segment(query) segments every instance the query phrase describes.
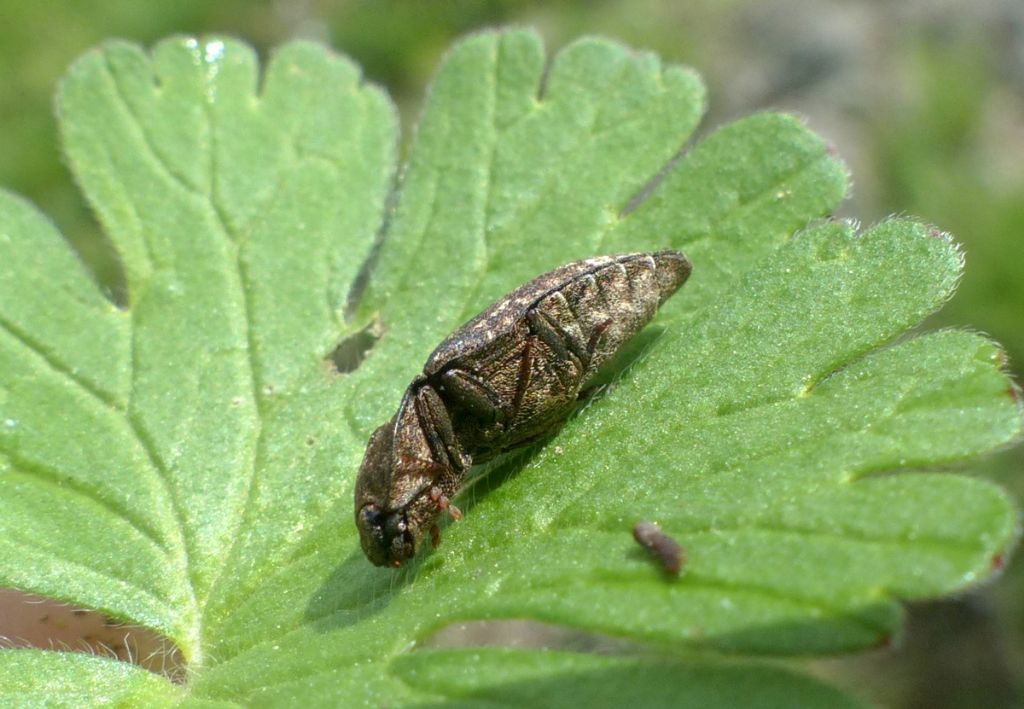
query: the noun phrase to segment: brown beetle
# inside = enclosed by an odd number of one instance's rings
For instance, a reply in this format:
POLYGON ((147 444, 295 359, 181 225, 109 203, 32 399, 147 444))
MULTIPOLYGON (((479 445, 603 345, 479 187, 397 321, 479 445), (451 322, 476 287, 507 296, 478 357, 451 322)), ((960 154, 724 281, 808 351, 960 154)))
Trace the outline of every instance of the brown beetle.
POLYGON ((692 265, 680 251, 663 251, 598 257, 568 264, 542 275, 510 293, 449 336, 431 354, 423 370, 407 388, 395 416, 371 435, 355 487, 355 512, 363 550, 372 563, 397 567, 416 554, 425 532, 438 544, 437 516, 446 509, 458 520, 462 513, 449 501, 458 491, 472 464, 486 461, 501 452, 536 440, 566 419, 582 390, 621 346, 648 323, 660 305, 687 280, 692 265))

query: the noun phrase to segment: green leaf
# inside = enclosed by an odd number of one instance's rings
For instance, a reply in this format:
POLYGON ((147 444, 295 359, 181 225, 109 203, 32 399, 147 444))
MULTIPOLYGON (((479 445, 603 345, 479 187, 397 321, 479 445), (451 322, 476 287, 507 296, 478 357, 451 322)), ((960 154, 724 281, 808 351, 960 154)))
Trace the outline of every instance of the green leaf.
POLYGON ((625 702, 831 706, 850 699, 803 676, 758 662, 717 660, 703 650, 753 656, 854 650, 884 643, 899 630, 899 600, 948 594, 987 578, 1015 535, 1016 514, 1003 491, 947 468, 1018 437, 1022 420, 995 344, 958 331, 903 335, 950 297, 963 264, 946 236, 908 220, 891 220, 860 234, 846 223, 820 222, 846 193, 846 172, 819 138, 789 116, 757 115, 717 130, 678 157, 703 112, 703 88, 694 74, 604 40, 580 39, 547 62, 534 33, 515 31, 474 35, 452 50, 436 78, 394 197, 396 121, 392 105, 346 61, 313 44, 288 44, 259 75, 253 51, 235 41, 172 39, 147 54, 118 42, 81 58, 62 85, 58 107, 69 163, 124 264, 128 303, 121 309, 104 297, 56 231, 29 204, 0 195, 0 583, 151 628, 176 643, 189 667, 184 687, 107 659, 18 650, 0 652, 1 685, 40 693, 74 686, 86 704, 113 695, 134 703, 536 704, 565 705, 582 696, 625 702), (471 314, 530 277, 578 257, 665 247, 683 248, 695 263, 694 276, 619 364, 628 366, 545 446, 501 461, 459 499, 467 518, 445 530, 443 546, 400 573, 371 566, 362 555, 352 520, 352 486, 367 436, 388 415, 434 345, 471 314), (456 620, 526 618, 645 643, 660 653, 611 657, 530 651, 414 649, 456 620), (655 519, 689 550, 685 575, 669 582, 629 535, 637 519, 655 519), (353 371, 339 375, 328 363, 339 342, 372 345, 353 371))
POLYGON ((546 651, 539 652, 493 648, 469 648, 453 650, 425 650, 405 655, 394 662, 395 671, 416 693, 429 698, 414 705, 424 707, 509 707, 622 706, 637 702, 644 706, 751 706, 755 687, 757 707, 853 707, 861 705, 832 688, 780 668, 763 665, 712 660, 685 663, 661 657, 607 657, 546 651))
POLYGON ((6 706, 94 706, 103 705, 160 707, 172 704, 185 694, 182 690, 171 687, 160 677, 131 664, 80 653, 30 650, 0 651, 0 674, 4 680, 0 688, 0 700, 6 706))

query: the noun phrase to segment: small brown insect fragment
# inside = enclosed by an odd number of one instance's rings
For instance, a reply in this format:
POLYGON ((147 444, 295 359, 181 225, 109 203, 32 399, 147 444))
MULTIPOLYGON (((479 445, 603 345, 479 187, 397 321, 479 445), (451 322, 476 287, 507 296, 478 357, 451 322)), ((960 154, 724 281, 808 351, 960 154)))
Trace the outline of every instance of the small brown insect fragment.
POLYGON ((651 320, 660 305, 687 280, 692 266, 682 253, 669 250, 598 257, 571 263, 535 278, 496 302, 442 341, 406 390, 396 414, 371 435, 357 479, 355 491, 355 516, 364 552, 373 564, 397 567, 415 555, 427 533, 437 546, 436 520, 444 511, 457 520, 463 515, 452 502, 472 464, 484 462, 505 451, 540 439, 562 423, 576 406, 579 396, 606 362, 651 320))
POLYGON ((633 535, 637 542, 646 549, 660 561, 666 573, 675 577, 679 576, 686 559, 686 551, 676 540, 664 533, 656 523, 648 521, 638 521, 633 528, 633 535))

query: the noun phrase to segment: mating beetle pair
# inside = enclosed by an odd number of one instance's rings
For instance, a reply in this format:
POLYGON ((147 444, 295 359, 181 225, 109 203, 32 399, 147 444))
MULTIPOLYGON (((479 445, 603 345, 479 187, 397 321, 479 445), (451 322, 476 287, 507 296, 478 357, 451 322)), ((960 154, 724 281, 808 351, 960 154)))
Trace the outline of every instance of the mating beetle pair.
POLYGON ((659 306, 686 281, 692 264, 677 250, 600 257, 574 262, 537 277, 506 296, 454 332, 432 352, 423 370, 406 390, 396 414, 372 434, 358 475, 355 492, 356 521, 363 550, 372 563, 397 567, 415 555, 427 531, 435 545, 440 540, 436 520, 445 509, 457 519, 462 515, 449 500, 458 492, 472 464, 486 461, 502 452, 540 438, 563 421, 573 409, 579 395, 604 363, 649 322, 659 306))

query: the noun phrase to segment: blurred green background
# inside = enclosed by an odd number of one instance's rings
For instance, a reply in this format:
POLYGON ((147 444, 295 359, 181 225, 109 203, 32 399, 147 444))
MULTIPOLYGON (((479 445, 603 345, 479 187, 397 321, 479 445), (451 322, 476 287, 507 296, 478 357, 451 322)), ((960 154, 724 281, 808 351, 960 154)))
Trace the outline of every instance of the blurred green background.
MULTIPOLYGON (((954 234, 967 253, 967 271, 958 294, 930 325, 967 327, 988 333, 1005 346, 1018 381, 1024 368, 1024 2, 1013 0, 866 2, 608 0, 547 2, 406 0, 350 1, 130 0, 30 3, 0 2, 0 186, 27 196, 52 217, 116 298, 120 290, 116 265, 62 162, 51 98, 59 78, 76 56, 108 37, 122 37, 148 45, 172 33, 227 33, 248 40, 264 55, 275 45, 297 36, 326 42, 360 62, 370 79, 386 86, 398 104, 406 129, 414 123, 425 86, 447 46, 458 35, 484 27, 509 24, 536 26, 553 50, 582 34, 603 34, 699 69, 709 86, 710 110, 704 130, 759 109, 794 111, 834 144, 854 172, 854 194, 840 212, 868 223, 894 213, 916 215, 954 234)), ((811 669, 880 704, 899 707, 1024 706, 1024 555, 1016 555, 999 581, 961 598, 910 607, 906 636, 898 646, 859 657, 813 662, 811 669)), ((1024 448, 1019 447, 976 465, 980 475, 999 481, 1024 501, 1024 448)))

